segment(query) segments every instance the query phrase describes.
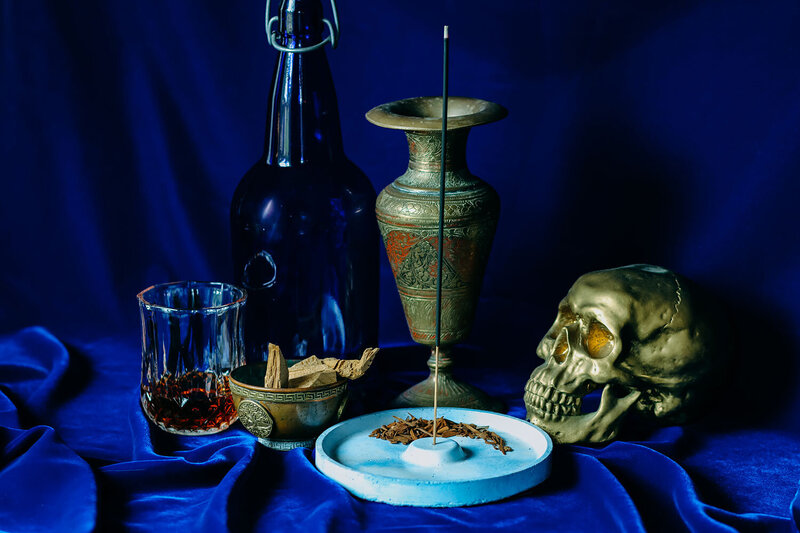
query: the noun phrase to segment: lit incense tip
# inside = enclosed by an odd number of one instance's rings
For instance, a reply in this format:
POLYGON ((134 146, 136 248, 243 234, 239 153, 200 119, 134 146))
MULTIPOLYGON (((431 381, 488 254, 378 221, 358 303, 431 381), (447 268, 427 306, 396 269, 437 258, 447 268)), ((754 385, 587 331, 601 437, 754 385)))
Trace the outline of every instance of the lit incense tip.
POLYGON ((448 28, 449 28, 446 24, 444 27, 444 39, 448 39, 449 37, 448 32, 448 28))

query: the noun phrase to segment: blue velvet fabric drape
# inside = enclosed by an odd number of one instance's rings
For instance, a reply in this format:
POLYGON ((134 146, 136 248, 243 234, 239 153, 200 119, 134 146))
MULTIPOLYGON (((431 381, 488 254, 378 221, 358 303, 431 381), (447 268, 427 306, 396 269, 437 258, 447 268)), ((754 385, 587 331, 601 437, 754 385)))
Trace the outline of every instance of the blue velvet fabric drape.
MULTIPOLYGON (((723 531, 793 531, 800 508, 797 496, 800 444, 794 434, 769 428, 720 429, 707 422, 682 428, 669 427, 647 433, 645 441, 627 437, 602 447, 556 446, 552 477, 536 488, 502 502, 470 508, 437 509, 405 508, 358 500, 315 469, 311 450, 276 451, 263 448, 238 424, 224 433, 206 437, 182 437, 165 434, 148 423, 137 403, 137 345, 109 338, 78 346, 66 346, 46 330, 35 326, 4 337, 0 342, 2 385, 2 469, 0 473, 0 523, 5 531, 81 531, 103 529, 155 530, 165 526, 199 531, 296 530, 304 531, 457 528, 518 530, 723 531)), ((483 372, 482 386, 508 403, 511 415, 525 416, 519 392, 526 376, 474 369, 465 373, 475 382, 483 372)), ((355 397, 381 399, 377 388, 413 380, 422 374, 378 367, 381 378, 373 377, 355 397)), ((383 355, 409 357, 408 350, 394 350, 383 355)))
MULTIPOLYGON (((227 208, 237 181, 262 152, 267 93, 275 54, 265 42, 261 2, 52 2, 3 0, 0 15, 0 184, 0 531, 161 530, 284 530, 477 529, 589 531, 795 531, 800 523, 800 364, 800 233, 795 229, 800 191, 800 7, 794 2, 555 2, 450 0, 439 2, 341 2, 342 44, 328 53, 338 94, 345 150, 380 189, 403 171, 407 156, 401 133, 376 129, 362 115, 376 104, 439 91, 441 25, 451 25, 451 93, 495 100, 510 109, 507 120, 474 130, 469 145, 469 166, 498 189, 502 202, 501 218, 471 339, 456 360, 464 377, 505 401, 510 414, 524 418, 523 385, 538 362, 533 350, 555 315, 557 302, 582 272, 637 262, 657 263, 686 275, 712 292, 728 313, 734 350, 728 355, 729 381, 710 414, 690 425, 655 429, 633 425, 606 446, 556 446, 551 479, 522 495, 490 505, 449 509, 400 508, 358 500, 315 470, 311 451, 278 452, 262 448, 239 424, 213 437, 174 437, 151 427, 138 407, 139 329, 135 293, 153 283, 182 279, 232 279, 227 208)), ((355 387, 351 415, 384 407, 393 394, 423 376, 425 351, 411 345, 389 266, 383 257, 380 320, 382 352, 372 374, 355 387)))

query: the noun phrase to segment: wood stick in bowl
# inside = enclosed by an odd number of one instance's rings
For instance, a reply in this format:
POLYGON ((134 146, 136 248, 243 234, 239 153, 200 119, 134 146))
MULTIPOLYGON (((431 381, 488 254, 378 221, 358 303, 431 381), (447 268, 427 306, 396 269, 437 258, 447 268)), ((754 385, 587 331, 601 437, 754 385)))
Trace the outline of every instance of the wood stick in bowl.
POLYGON ((284 388, 288 387, 289 381, 289 373, 287 364, 279 346, 270 343, 266 370, 264 380, 264 387, 273 389, 284 388))

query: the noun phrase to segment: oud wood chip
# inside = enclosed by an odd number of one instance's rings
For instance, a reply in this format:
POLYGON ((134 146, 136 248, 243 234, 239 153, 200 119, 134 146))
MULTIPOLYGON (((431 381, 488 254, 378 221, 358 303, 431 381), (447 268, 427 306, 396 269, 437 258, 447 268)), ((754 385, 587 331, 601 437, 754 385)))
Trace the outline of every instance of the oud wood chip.
MULTIPOLYGON (((419 419, 410 414, 405 420, 395 416, 395 421, 389 424, 380 427, 372 431, 369 436, 389 441, 394 444, 407 444, 420 438, 433 436, 433 420, 419 419)), ((478 426, 474 424, 456 423, 443 417, 437 419, 437 434, 444 438, 460 436, 481 440, 498 450, 504 455, 512 450, 499 435, 488 430, 488 426, 478 426)))

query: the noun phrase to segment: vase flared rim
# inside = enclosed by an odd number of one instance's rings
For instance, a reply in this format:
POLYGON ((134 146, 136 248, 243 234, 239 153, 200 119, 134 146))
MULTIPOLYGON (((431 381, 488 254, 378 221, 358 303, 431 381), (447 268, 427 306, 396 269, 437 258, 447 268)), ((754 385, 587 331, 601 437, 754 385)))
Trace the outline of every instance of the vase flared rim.
MULTIPOLYGON (((409 98, 379 105, 366 113, 366 117, 369 122, 385 128, 412 131, 432 131, 441 130, 442 124, 442 96, 409 98)), ((507 116, 507 110, 501 105, 484 100, 474 98, 450 96, 448 100, 447 125, 448 130, 472 127, 497 121, 507 116)))

